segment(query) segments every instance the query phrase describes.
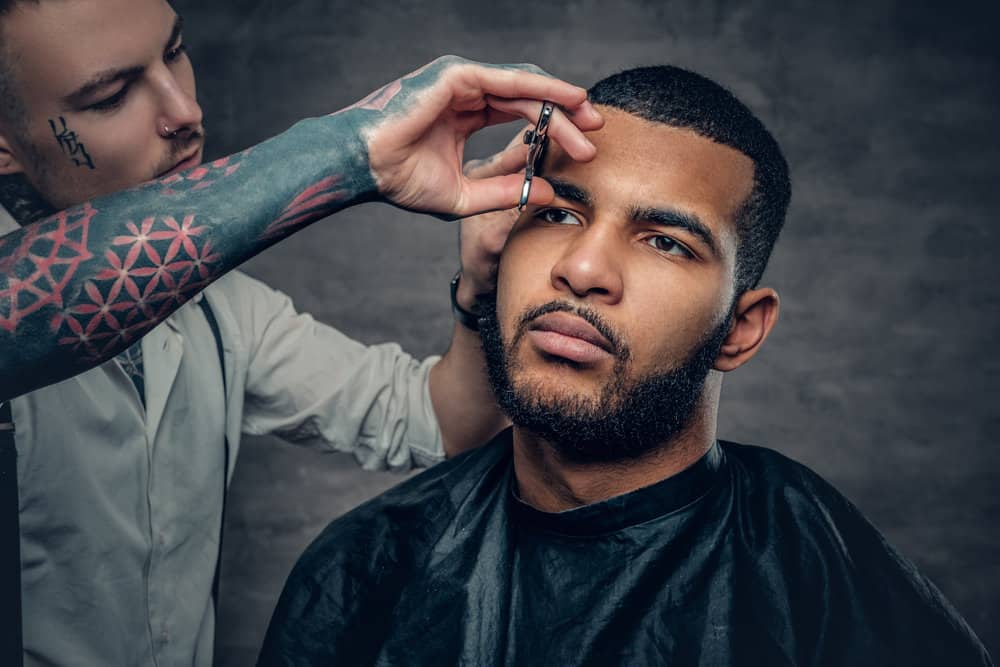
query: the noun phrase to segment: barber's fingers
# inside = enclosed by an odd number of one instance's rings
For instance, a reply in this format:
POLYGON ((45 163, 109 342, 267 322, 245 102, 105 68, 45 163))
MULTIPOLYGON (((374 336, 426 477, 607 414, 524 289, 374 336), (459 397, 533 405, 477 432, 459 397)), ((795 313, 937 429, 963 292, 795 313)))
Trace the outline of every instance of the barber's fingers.
POLYGON ((455 112, 449 121, 457 136, 463 140, 485 127, 522 120, 519 115, 508 113, 488 106, 484 98, 484 108, 476 110, 455 112))
POLYGON ((459 73, 469 78, 465 80, 464 92, 470 100, 482 95, 491 95, 508 99, 523 99, 548 100, 567 108, 574 108, 586 102, 587 94, 585 89, 554 78, 536 66, 529 64, 503 65, 490 65, 465 61, 470 67, 458 69, 459 73))
MULTIPOLYGON (((478 212, 508 209, 515 207, 519 201, 524 180, 523 174, 509 174, 474 180, 466 179, 456 213, 460 217, 468 216, 478 212)), ((553 201, 555 194, 551 185, 541 178, 533 178, 528 203, 535 205, 543 205, 553 201)))
POLYGON ((510 174, 522 171, 525 167, 528 149, 521 138, 524 134, 520 134, 516 139, 516 143, 512 142, 507 148, 487 158, 468 161, 463 167, 463 172, 466 177, 476 179, 489 178, 494 176, 510 174))
MULTIPOLYGON (((603 126, 603 119, 588 101, 580 107, 569 114, 561 108, 555 108, 549 123, 548 134, 550 139, 556 141, 571 158, 578 161, 590 161, 596 154, 596 149, 582 132, 598 129, 603 126)), ((490 96, 486 99, 490 107, 510 115, 517 115, 533 124, 537 122, 542 108, 542 102, 531 99, 502 99, 490 96)))

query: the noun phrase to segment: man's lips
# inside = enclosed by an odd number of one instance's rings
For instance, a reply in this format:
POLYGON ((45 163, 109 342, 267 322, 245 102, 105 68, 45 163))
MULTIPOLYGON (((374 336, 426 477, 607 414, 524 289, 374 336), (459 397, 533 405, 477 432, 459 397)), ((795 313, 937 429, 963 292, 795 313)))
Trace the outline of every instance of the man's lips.
POLYGON ((541 316, 533 320, 529 326, 527 334, 537 348, 547 354, 564 358, 579 363, 595 363, 613 355, 613 347, 609 340, 584 319, 566 312, 553 312, 541 316))

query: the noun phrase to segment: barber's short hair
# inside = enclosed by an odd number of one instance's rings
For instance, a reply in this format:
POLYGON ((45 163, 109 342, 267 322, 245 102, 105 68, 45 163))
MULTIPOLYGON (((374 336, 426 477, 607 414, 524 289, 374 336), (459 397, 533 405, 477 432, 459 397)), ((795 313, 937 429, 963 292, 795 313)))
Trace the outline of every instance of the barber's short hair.
POLYGON ((15 74, 3 32, 4 28, 3 21, 7 14, 21 4, 39 4, 42 0, 0 0, 0 121, 14 129, 21 129, 27 121, 26 112, 21 99, 16 90, 15 83, 15 74))
POLYGON ((40 4, 41 0, 0 0, 0 16, 3 16, 13 9, 22 4, 40 4))
POLYGON ((616 108, 644 119, 690 130, 717 143, 736 149, 750 158, 754 165, 753 189, 738 212, 736 221, 738 240, 735 283, 738 294, 757 286, 784 222, 791 192, 787 163, 776 141, 756 116, 728 90, 701 75, 674 66, 655 66, 631 69, 602 79, 589 90, 589 98, 592 103, 616 108))

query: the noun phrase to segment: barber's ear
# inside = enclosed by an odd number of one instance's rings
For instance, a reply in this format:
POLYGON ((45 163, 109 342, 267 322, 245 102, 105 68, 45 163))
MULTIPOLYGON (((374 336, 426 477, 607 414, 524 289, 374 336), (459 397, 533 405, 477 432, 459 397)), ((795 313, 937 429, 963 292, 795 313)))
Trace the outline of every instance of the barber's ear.
POLYGON ((748 361, 759 349, 778 319, 779 307, 779 300, 777 292, 769 287, 745 291, 738 299, 731 331, 724 341, 714 366, 716 370, 726 372, 736 369, 748 361))
POLYGON ((23 172, 23 167, 14 150, 13 147, 4 134, 0 133, 0 175, 10 175, 23 172))

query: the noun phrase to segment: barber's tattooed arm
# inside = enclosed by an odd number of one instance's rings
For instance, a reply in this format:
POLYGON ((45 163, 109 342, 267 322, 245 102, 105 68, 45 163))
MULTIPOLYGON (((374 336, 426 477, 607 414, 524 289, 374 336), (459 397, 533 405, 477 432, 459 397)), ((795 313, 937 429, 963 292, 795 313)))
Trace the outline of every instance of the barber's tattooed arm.
MULTIPOLYGON (((509 208, 518 200, 521 179, 515 172, 473 182, 462 173, 462 149, 467 136, 486 125, 537 116, 540 100, 549 99, 563 107, 549 134, 576 159, 592 159, 595 149, 580 131, 598 128, 602 122, 581 89, 544 75, 533 67, 482 65, 446 56, 379 90, 357 104, 330 116, 301 121, 283 134, 242 153, 65 210, 0 238, 0 401, 83 372, 125 349, 211 282, 269 246, 320 218, 358 202, 379 200, 449 218, 462 217, 481 210, 509 208)), ((532 203, 546 203, 554 195, 546 185, 532 189, 532 203)), ((55 118, 53 133, 72 132, 55 118)))

